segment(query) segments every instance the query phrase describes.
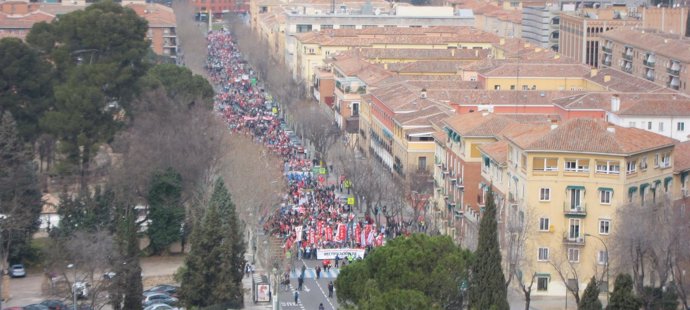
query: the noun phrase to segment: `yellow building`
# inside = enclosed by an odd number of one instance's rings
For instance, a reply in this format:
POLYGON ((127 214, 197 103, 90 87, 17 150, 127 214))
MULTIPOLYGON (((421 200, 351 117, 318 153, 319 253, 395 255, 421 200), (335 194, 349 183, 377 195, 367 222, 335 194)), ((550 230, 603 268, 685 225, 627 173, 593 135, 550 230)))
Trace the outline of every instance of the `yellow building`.
POLYGON ((478 80, 484 85, 484 89, 491 90, 528 90, 555 91, 604 90, 597 85, 588 82, 587 78, 592 74, 590 67, 582 64, 550 64, 528 63, 510 62, 487 68, 478 72, 478 80))
POLYGON ((575 118, 560 124, 552 124, 550 130, 539 129, 505 135, 506 150, 504 163, 497 159, 496 150, 483 148, 482 176, 489 182, 500 184, 500 190, 507 191, 504 213, 504 222, 516 221, 525 225, 528 237, 524 252, 527 263, 518 266, 523 281, 529 281, 532 275, 537 275, 534 284, 535 294, 563 296, 566 292, 566 285, 578 285, 582 291, 596 270, 599 277, 607 266, 608 254, 603 244, 609 242, 609 237, 616 228, 616 215, 619 208, 631 203, 651 203, 666 194, 670 195, 673 170, 673 156, 675 140, 639 129, 614 126, 600 120, 575 118), (578 271, 576 277, 572 270, 578 271))

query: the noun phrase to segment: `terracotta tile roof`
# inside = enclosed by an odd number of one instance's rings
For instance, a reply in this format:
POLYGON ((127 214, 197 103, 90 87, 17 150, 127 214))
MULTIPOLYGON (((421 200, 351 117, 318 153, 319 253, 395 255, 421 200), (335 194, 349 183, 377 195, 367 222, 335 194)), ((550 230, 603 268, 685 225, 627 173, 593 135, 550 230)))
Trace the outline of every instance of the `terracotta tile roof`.
POLYGON ((542 137, 551 130, 550 125, 546 125, 542 123, 535 124, 520 124, 507 128, 502 133, 501 132, 503 139, 507 139, 518 145, 528 145, 542 137))
POLYGON ((653 92, 666 88, 656 84, 643 78, 634 76, 630 74, 609 68, 599 69, 596 76, 592 77, 588 75, 584 78, 586 79, 600 85, 610 91, 627 92, 653 92), (606 83, 607 75, 611 79, 606 83))
POLYGON ((3 13, 0 13, 0 29, 10 30, 19 29, 31 29, 35 23, 44 22, 51 22, 56 16, 39 10, 23 15, 11 15, 3 13))
POLYGON ((674 160, 673 158, 674 168, 674 172, 678 173, 690 170, 690 141, 684 141, 686 142, 679 143, 675 145, 673 155, 674 153, 674 160))
POLYGON ((513 126, 518 124, 516 121, 502 116, 490 113, 483 113, 477 112, 475 113, 458 114, 443 120, 441 123, 464 137, 496 137, 508 126, 513 126))
POLYGON ((508 137, 507 138, 525 150, 530 151, 550 151, 584 153, 598 153, 627 155, 674 145, 675 140, 658 134, 635 128, 627 128, 610 125, 603 120, 579 118, 575 118, 567 121, 530 143, 523 143, 508 137), (609 131, 608 127, 613 128, 613 132, 609 131))
POLYGON ((439 94, 435 91, 430 91, 429 95, 440 100, 447 100, 454 104, 471 106, 478 105, 537 105, 552 106, 552 100, 556 98, 560 98, 583 93, 582 91, 501 91, 477 89, 458 89, 443 92, 439 94))
POLYGON ((432 135, 433 138, 442 145, 445 145, 445 141, 447 140, 447 134, 443 131, 435 131, 432 135))
POLYGON ((647 30, 643 31, 634 29, 627 27, 622 27, 600 34, 603 39, 609 39, 647 51, 651 51, 657 54, 665 56, 672 59, 676 59, 690 64, 690 40, 686 39, 680 39, 658 33, 654 33, 647 30))
POLYGON ((454 44, 466 42, 483 43, 489 43, 498 42, 498 38, 496 35, 470 27, 460 26, 456 27, 444 26, 439 27, 417 28, 391 27, 382 27, 358 29, 336 29, 322 30, 318 32, 297 33, 295 36, 297 40, 303 43, 320 44, 324 46, 349 46, 370 47, 376 44, 395 44, 399 45, 432 44, 454 44))
POLYGON ((436 105, 429 105, 423 107, 419 110, 409 113, 400 114, 396 114, 393 118, 395 121, 404 127, 407 126, 423 126, 427 125, 429 126, 425 131, 434 131, 431 129, 431 119, 443 119, 453 114, 449 109, 443 109, 436 105))
POLYGON ((132 9, 141 17, 142 17, 148 21, 150 27, 176 27, 176 18, 172 8, 166 6, 161 4, 155 3, 140 4, 138 3, 131 3, 126 5, 128 7, 132 9))
POLYGON ((483 144, 479 145, 479 150, 495 161, 502 165, 506 163, 507 161, 508 142, 504 140, 500 140, 492 143, 483 144))
POLYGON ((635 104, 631 105, 627 109, 622 109, 616 114, 623 115, 648 116, 690 116, 690 99, 674 100, 661 100, 654 98, 655 99, 640 101, 635 104))
POLYGON ((582 77, 589 74, 591 70, 589 66, 581 64, 536 64, 532 63, 528 64, 509 63, 505 63, 494 68, 484 71, 480 71, 480 74, 486 77, 514 77, 519 75, 521 77, 582 77))
POLYGON ((364 58, 373 59, 391 59, 414 60, 471 60, 484 59, 490 54, 490 50, 486 49, 477 50, 471 49, 410 49, 388 48, 359 48, 359 55, 364 58))
POLYGON ((403 63, 395 63, 387 64, 388 70, 399 73, 449 73, 456 74, 459 70, 464 61, 456 61, 439 60, 435 61, 418 61, 403 63))
MULTIPOLYGON (((611 112, 611 99, 613 95, 617 95, 620 100, 620 111, 625 111, 638 105, 641 106, 630 111, 639 111, 648 102, 658 101, 671 102, 675 101, 684 102, 690 100, 690 98, 680 93, 620 93, 598 92, 585 93, 554 99, 551 103, 565 110, 595 110, 611 112)), ((665 110, 665 107, 660 107, 661 110, 665 110)))

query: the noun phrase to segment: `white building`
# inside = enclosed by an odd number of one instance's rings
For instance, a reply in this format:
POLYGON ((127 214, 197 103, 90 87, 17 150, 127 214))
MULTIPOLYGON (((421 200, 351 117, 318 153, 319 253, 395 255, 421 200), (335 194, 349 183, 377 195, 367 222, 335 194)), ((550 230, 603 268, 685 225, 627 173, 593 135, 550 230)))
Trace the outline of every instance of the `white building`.
POLYGON ((642 100, 629 104, 621 104, 621 99, 617 96, 611 97, 611 109, 607 113, 607 118, 609 122, 622 127, 632 127, 641 129, 656 133, 684 142, 690 140, 690 98, 679 96, 668 100, 651 98, 646 100, 642 100))

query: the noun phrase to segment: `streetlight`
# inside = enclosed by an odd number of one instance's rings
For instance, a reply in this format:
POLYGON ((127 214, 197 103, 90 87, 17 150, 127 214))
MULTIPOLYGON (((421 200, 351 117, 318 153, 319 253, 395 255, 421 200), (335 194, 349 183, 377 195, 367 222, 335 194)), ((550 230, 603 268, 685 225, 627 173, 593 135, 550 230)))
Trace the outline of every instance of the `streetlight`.
POLYGON ((607 289, 606 293, 607 299, 607 305, 609 302, 609 293, 610 295, 609 285, 610 281, 609 276, 609 253, 608 248, 605 242, 601 238, 594 235, 588 234, 590 233, 585 233, 585 237, 592 237, 600 241, 604 247, 606 255, 605 260, 606 277, 607 283, 607 289))
POLYGON ((77 273, 76 266, 73 264, 68 264, 67 267, 67 269, 74 269, 74 280, 72 284, 73 304, 73 309, 76 310, 77 310, 77 298, 76 289, 77 273))

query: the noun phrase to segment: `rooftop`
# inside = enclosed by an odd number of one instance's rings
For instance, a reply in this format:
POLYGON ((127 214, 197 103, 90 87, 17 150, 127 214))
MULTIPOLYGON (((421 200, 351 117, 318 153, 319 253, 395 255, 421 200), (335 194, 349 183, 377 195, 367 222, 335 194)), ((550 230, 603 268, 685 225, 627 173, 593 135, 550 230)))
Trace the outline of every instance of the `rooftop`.
POLYGON ((635 128, 627 128, 611 125, 602 120, 581 118, 574 118, 563 123, 532 142, 527 142, 515 140, 508 136, 507 138, 526 151, 543 151, 610 154, 629 155, 675 145, 675 140, 658 134, 635 128))
POLYGON ((383 60, 384 59, 409 60, 474 60, 486 58, 489 55, 490 51, 486 49, 479 50, 469 49, 409 49, 401 48, 397 49, 375 48, 360 48, 359 53, 360 57, 371 59, 383 60))
MULTIPOLYGON (((627 73, 609 68, 603 68, 598 70, 597 74, 594 76, 586 76, 585 79, 586 79, 600 85, 609 91, 628 92, 655 92, 666 89, 666 88, 640 77, 635 76, 627 73)), ((670 91, 672 90, 668 89, 666 90, 670 91)))
POLYGON ((581 64, 536 64, 534 63, 528 64, 508 63, 504 63, 494 68, 479 72, 484 76, 489 77, 514 77, 518 76, 523 77, 561 77, 565 78, 570 77, 582 77, 590 73, 591 70, 589 66, 581 64))
MULTIPOLYGON (((687 102, 690 98, 678 93, 621 93, 599 92, 594 92, 590 93, 584 93, 555 99, 552 101, 554 105, 565 110, 594 110, 611 112, 611 99, 613 95, 617 95, 620 100, 620 111, 624 111, 633 107, 640 105, 640 108, 636 108, 631 111, 639 111, 647 102, 654 101, 672 102, 677 100, 683 102, 687 102)), ((649 111, 653 113, 657 112, 649 111)))
POLYGON ((134 3, 132 4, 127 4, 126 6, 134 10, 139 16, 144 18, 148 21, 149 27, 176 27, 176 17, 173 11, 173 9, 164 5, 156 3, 149 3, 145 4, 141 3, 134 3))
POLYGON ((28 30, 32 28, 35 23, 44 22, 51 22, 56 16, 39 10, 36 10, 24 15, 11 15, 3 13, 0 13, 0 29, 21 29, 28 30))
POLYGON ((676 144, 674 148, 674 172, 677 173, 688 171, 690 170, 690 141, 686 141, 681 143, 676 144))
POLYGON ((686 39, 680 39, 654 32, 638 30, 626 27, 616 29, 600 34, 602 38, 608 39, 648 51, 673 59, 677 59, 686 63, 690 63, 690 40, 686 39))
POLYGON ((441 124, 442 124, 456 132, 463 137, 496 137, 507 127, 517 125, 518 122, 509 118, 496 114, 475 112, 477 113, 469 113, 454 115, 442 121, 441 124))
POLYGON ((295 34, 296 39, 304 44, 319 44, 329 46, 359 46, 364 47, 376 44, 386 44, 413 45, 425 44, 429 45, 434 44, 444 44, 468 42, 477 43, 490 43, 499 41, 497 36, 471 27, 461 26, 454 27, 446 26, 439 26, 435 27, 420 28, 412 27, 408 28, 402 27, 379 27, 359 29, 336 29, 322 30, 318 32, 308 32, 295 34))
POLYGON ((508 144, 506 140, 500 140, 492 143, 484 144, 479 145, 480 151, 485 154, 492 159, 500 164, 505 164, 507 161, 507 156, 508 144))

